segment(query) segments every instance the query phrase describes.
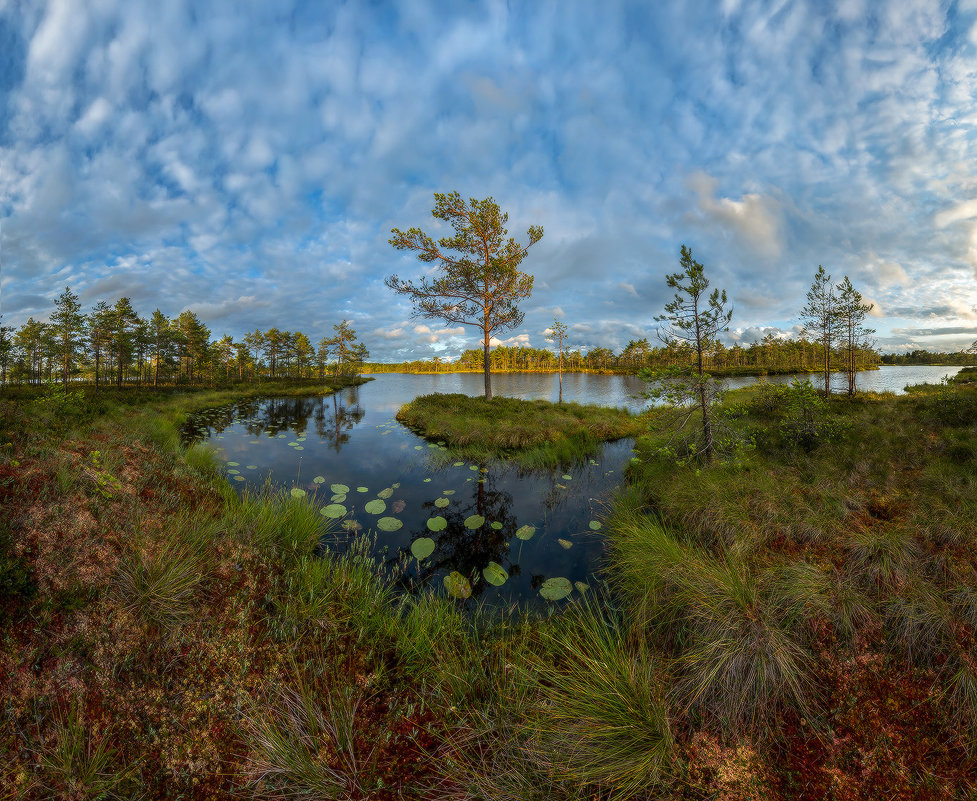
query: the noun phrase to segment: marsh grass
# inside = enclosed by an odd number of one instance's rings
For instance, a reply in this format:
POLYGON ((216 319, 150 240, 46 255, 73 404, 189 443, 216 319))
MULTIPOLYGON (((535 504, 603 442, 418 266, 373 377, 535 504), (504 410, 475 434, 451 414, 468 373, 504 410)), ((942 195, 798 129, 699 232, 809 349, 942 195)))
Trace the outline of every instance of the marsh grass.
POLYGON ((106 735, 95 735, 86 730, 82 708, 77 699, 73 699, 70 707, 55 724, 53 733, 54 743, 40 755, 40 770, 43 787, 52 797, 76 799, 80 801, 101 801, 105 799, 119 799, 125 797, 122 792, 131 777, 131 768, 121 771, 115 768, 117 754, 106 735))
POLYGON ((500 397, 489 400, 460 394, 434 394, 418 397, 401 407, 396 418, 429 440, 446 442, 454 454, 475 460, 493 457, 511 458, 528 467, 547 467, 579 461, 594 453, 602 442, 636 436, 646 428, 643 420, 622 409, 566 403, 556 404, 541 400, 529 401, 500 397))
POLYGON ((212 564, 212 548, 220 530, 218 522, 207 516, 191 513, 186 513, 173 521, 173 525, 160 538, 153 540, 146 538, 136 543, 132 551, 121 559, 115 576, 114 595, 121 606, 135 613, 147 622, 159 626, 172 626, 189 619, 197 608, 201 591, 207 588, 205 580, 212 564))
POLYGON ((366 798, 379 787, 371 775, 375 770, 376 746, 358 734, 358 720, 365 697, 364 691, 337 683, 330 683, 326 686, 311 682, 296 668, 291 686, 281 688, 262 703, 251 708, 243 724, 251 747, 247 759, 250 778, 248 789, 252 797, 278 799, 337 799, 366 798))

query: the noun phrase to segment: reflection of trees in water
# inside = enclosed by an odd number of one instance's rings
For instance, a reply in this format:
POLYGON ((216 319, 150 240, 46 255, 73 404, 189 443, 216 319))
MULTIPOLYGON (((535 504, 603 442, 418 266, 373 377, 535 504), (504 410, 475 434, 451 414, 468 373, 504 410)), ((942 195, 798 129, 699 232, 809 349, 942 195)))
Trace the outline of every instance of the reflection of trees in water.
POLYGON ((236 421, 245 421, 245 429, 251 437, 275 436, 288 430, 298 436, 305 435, 311 420, 318 435, 338 452, 350 437, 350 431, 364 418, 365 412, 359 404, 359 388, 355 387, 326 397, 296 398, 273 398, 240 401, 232 405, 209 410, 190 416, 180 432, 185 443, 203 441, 213 434, 222 433, 236 421))
POLYGON ((487 586, 480 572, 491 560, 505 566, 511 577, 519 574, 519 566, 508 560, 509 542, 518 526, 512 512, 513 500, 511 493, 497 489, 495 478, 480 472, 479 477, 485 476, 485 482, 474 480, 471 498, 460 502, 457 495, 448 496, 451 502, 448 507, 441 509, 436 507, 433 500, 424 503, 423 507, 430 513, 441 515, 448 523, 442 532, 426 532, 436 543, 436 550, 418 569, 418 582, 429 583, 434 576, 444 571, 456 570, 470 580, 474 597, 481 594, 487 586), (476 529, 467 529, 464 521, 473 514, 486 518, 484 524, 476 529), (492 522, 500 522, 501 528, 492 528, 492 522))

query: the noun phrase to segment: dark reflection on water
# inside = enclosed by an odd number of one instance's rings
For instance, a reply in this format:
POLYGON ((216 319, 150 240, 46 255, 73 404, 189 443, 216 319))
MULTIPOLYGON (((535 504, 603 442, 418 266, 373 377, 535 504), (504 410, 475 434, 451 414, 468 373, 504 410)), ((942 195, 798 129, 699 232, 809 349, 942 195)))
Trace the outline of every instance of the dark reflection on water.
POLYGON ((357 530, 375 536, 375 551, 407 587, 440 586, 448 572, 457 571, 471 580, 473 602, 543 604, 538 589, 547 578, 564 577, 577 584, 575 596, 590 586, 602 552, 602 536, 592 529, 600 520, 631 456, 631 440, 609 443, 585 462, 563 471, 522 471, 509 464, 459 462, 445 448, 427 442, 397 423, 392 414, 401 403, 426 390, 420 382, 413 385, 421 392, 403 393, 404 384, 381 380, 324 397, 252 399, 204 412, 188 420, 184 433, 185 441, 207 441, 223 458, 229 479, 241 490, 273 487, 301 491, 318 507, 340 502, 348 512, 343 520, 334 520, 324 545, 342 551, 357 530), (434 552, 419 563, 411 554, 411 543, 423 536, 434 540, 434 552), (481 572, 493 561, 508 573, 508 578, 499 588, 488 583, 481 572), (383 531, 377 526, 381 518, 393 518, 403 524, 397 531, 383 531), (367 502, 381 499, 385 508, 377 515, 365 510, 367 502), (445 520, 444 530, 432 531, 427 522, 439 517, 445 520), (528 540, 515 536, 525 526, 536 529, 528 540), (390 390, 400 390, 398 403, 391 402, 390 390), (332 491, 335 484, 349 487, 346 493, 332 491), (484 524, 474 526, 473 516, 484 518, 484 524))

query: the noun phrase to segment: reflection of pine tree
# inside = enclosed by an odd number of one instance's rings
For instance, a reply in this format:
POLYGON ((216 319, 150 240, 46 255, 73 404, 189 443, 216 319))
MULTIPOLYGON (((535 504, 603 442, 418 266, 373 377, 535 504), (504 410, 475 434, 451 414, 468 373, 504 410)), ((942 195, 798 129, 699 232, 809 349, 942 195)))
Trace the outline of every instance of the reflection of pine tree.
POLYGON ((359 406, 358 392, 349 393, 344 399, 351 401, 352 405, 348 406, 340 402, 340 392, 332 393, 332 415, 324 414, 315 418, 316 430, 319 437, 337 451, 341 451, 342 447, 350 438, 349 432, 361 421, 366 412, 359 406))
POLYGON ((509 542, 518 526, 512 511, 513 496, 508 492, 497 489, 496 480, 491 475, 479 472, 478 477, 486 477, 484 482, 474 480, 471 499, 459 503, 456 496, 449 496, 452 502, 444 509, 435 508, 434 501, 425 502, 424 508, 445 518, 448 526, 442 531, 425 533, 436 541, 436 549, 418 570, 420 583, 428 582, 440 571, 456 570, 471 581, 474 596, 481 594, 487 586, 480 572, 492 560, 506 567, 511 576, 518 574, 519 568, 508 561, 509 542), (486 518, 484 524, 476 529, 468 529, 464 523, 472 514, 486 518), (491 522, 501 522, 502 529, 492 529, 491 522))

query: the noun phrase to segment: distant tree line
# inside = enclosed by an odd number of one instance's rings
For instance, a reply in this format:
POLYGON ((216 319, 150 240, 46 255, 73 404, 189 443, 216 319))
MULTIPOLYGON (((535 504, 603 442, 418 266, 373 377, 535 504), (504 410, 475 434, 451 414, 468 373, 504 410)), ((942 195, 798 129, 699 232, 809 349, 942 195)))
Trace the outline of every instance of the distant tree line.
POLYGON ((238 341, 227 335, 213 341, 210 329, 189 309, 170 319, 157 307, 149 317, 140 317, 126 296, 111 305, 100 300, 85 314, 78 297, 68 286, 56 299, 55 307, 47 323, 31 318, 18 329, 0 324, 0 384, 15 383, 37 384, 57 380, 67 387, 69 381, 92 381, 94 385, 139 386, 169 384, 220 384, 271 379, 315 379, 356 373, 369 354, 364 344, 357 341, 355 329, 345 320, 333 326, 333 336, 321 338, 315 346, 305 333, 274 328, 250 332, 238 341))
POLYGON ((881 359, 882 363, 888 365, 935 365, 958 366, 972 366, 977 364, 977 343, 964 350, 953 352, 933 352, 923 349, 918 349, 904 353, 882 354, 881 359))
MULTIPOLYGON (((745 346, 737 344, 728 347, 719 341, 711 342, 703 352, 704 368, 718 374, 765 374, 819 372, 824 362, 824 350, 821 344, 805 338, 783 339, 768 334, 761 340, 745 346)), ((564 350, 563 371, 635 373, 644 368, 655 369, 691 366, 696 360, 696 351, 690 344, 674 341, 661 346, 652 346, 647 338, 631 341, 618 353, 607 347, 596 347, 584 352, 580 349, 564 350)), ((558 371, 558 354, 547 349, 524 346, 510 347, 500 345, 490 351, 490 361, 493 371, 558 371)), ((482 349, 470 349, 464 351, 456 361, 439 358, 390 364, 367 363, 363 368, 370 372, 449 372, 455 370, 482 371, 484 358, 482 349)), ((881 356, 868 346, 854 349, 857 369, 871 369, 879 365, 881 356)), ((845 369, 847 354, 842 348, 830 348, 830 363, 833 369, 841 371, 845 369)))

